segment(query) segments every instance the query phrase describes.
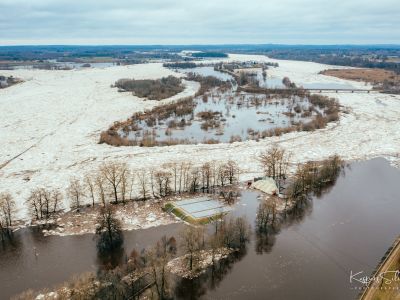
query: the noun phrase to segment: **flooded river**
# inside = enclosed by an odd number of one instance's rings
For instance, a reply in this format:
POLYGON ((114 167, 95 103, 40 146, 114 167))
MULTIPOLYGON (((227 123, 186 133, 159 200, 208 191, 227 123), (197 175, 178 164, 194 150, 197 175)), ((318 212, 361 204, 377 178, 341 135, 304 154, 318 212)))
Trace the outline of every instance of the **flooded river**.
MULTIPOLYGON (((319 197, 312 198, 305 207, 287 220, 276 233, 260 237, 254 230, 255 219, 259 203, 258 192, 243 190, 241 199, 233 213, 238 216, 245 215, 253 229, 252 238, 245 252, 227 261, 217 270, 208 272, 195 281, 181 281, 175 292, 176 298, 189 299, 203 298, 210 299, 353 299, 359 292, 357 284, 349 282, 350 273, 363 271, 365 275, 369 275, 399 233, 400 221, 398 214, 400 210, 400 172, 389 166, 388 162, 381 158, 365 162, 354 163, 347 167, 332 188, 319 197)), ((1 299, 5 299, 28 288, 38 289, 53 286, 66 280, 74 274, 89 271, 95 271, 108 263, 96 255, 96 244, 92 235, 61 237, 43 237, 41 233, 30 230, 23 230, 15 233, 14 243, 0 249, 0 279, 1 299)), ((154 244, 163 234, 177 237, 184 224, 175 224, 150 229, 125 232, 124 250, 129 253, 133 248, 139 249, 154 244)), ((117 253, 113 263, 125 257, 122 253, 117 253)))

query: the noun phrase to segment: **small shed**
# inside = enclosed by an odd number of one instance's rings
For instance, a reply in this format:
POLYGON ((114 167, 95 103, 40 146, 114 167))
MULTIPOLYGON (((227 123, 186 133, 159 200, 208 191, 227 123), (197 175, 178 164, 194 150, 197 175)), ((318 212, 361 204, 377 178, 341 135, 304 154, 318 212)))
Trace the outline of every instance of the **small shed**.
POLYGON ((278 194, 278 188, 274 179, 269 177, 265 177, 261 179, 256 181, 252 184, 253 188, 257 189, 267 194, 274 195, 278 194))

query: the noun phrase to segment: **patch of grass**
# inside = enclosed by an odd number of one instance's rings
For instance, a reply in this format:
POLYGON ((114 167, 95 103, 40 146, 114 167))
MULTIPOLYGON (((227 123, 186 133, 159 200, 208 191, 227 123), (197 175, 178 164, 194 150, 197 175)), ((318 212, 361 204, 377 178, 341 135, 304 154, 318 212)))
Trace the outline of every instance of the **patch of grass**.
POLYGON ((368 82, 374 85, 374 89, 381 90, 385 92, 391 92, 398 93, 400 89, 400 75, 392 71, 382 69, 374 68, 367 69, 331 69, 325 70, 319 73, 329 76, 331 76, 343 79, 359 81, 368 82))

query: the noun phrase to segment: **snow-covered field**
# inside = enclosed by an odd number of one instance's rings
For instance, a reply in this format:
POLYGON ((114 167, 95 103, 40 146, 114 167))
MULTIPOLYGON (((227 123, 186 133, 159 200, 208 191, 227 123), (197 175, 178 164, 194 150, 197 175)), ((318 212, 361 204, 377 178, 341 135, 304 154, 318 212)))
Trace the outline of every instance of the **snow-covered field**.
MULTIPOLYGON (((349 114, 342 114, 338 124, 331 124, 325 129, 314 132, 289 133, 281 137, 268 138, 259 142, 252 141, 229 144, 205 145, 180 145, 168 147, 143 148, 137 147, 114 147, 97 143, 101 131, 107 129, 112 122, 125 119, 138 110, 149 109, 161 103, 156 101, 144 101, 134 97, 129 93, 120 93, 110 87, 118 78, 159 78, 173 73, 158 63, 128 66, 119 66, 102 69, 88 69, 65 71, 24 70, 2 71, 2 75, 12 75, 26 80, 26 82, 0 91, 0 191, 10 191, 18 203, 19 217, 26 217, 26 211, 23 204, 32 189, 38 187, 66 187, 71 176, 82 176, 86 172, 98 167, 105 160, 124 160, 134 168, 153 167, 166 162, 186 160, 199 163, 212 160, 234 159, 244 171, 243 179, 260 170, 255 156, 275 141, 292 152, 292 159, 294 163, 323 158, 336 153, 347 160, 366 159, 381 156, 387 158, 396 166, 400 166, 400 126, 398 121, 400 114, 400 96, 387 95, 374 93, 368 94, 359 94, 341 93, 332 95, 338 98, 341 104, 349 108, 349 114)), ((274 60, 261 56, 231 55, 229 59, 246 61, 253 60, 279 62, 279 68, 269 70, 268 74, 288 77, 298 84, 321 82, 350 83, 348 81, 317 74, 322 70, 331 67, 315 63, 274 60)), ((186 90, 172 99, 193 95, 198 89, 198 83, 186 82, 186 90)), ((354 87, 365 88, 364 83, 350 82, 354 87)))

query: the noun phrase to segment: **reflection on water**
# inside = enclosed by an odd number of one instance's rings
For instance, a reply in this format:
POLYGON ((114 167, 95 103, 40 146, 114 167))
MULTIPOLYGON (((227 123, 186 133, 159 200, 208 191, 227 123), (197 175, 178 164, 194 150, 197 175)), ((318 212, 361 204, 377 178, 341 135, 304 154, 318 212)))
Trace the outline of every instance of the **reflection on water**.
POLYGON ((225 259, 217 262, 207 269, 205 273, 202 274, 198 277, 192 280, 187 279, 183 278, 176 278, 174 293, 174 298, 181 299, 198 299, 205 295, 207 291, 217 289, 219 285, 223 280, 227 274, 231 271, 235 263, 236 263, 246 256, 247 252, 247 247, 240 250, 242 251, 235 252, 230 255, 225 259))
MULTIPOLYGON (((7 299, 11 296, 30 288, 37 289, 54 286, 67 280, 76 274, 108 268, 124 261, 126 255, 125 251, 116 253, 112 256, 98 257, 95 237, 90 234, 75 236, 50 236, 44 237, 39 228, 31 228, 14 232, 13 245, 0 246, 0 279, 1 299, 7 299)), ((134 248, 139 249, 153 245, 164 235, 171 235, 178 236, 183 224, 172 224, 165 226, 134 231, 124 232, 124 248, 128 253, 134 248)))
MULTIPOLYGON (((257 191, 243 190, 241 200, 235 204, 234 216, 245 216, 253 226, 252 238, 246 249, 216 264, 195 280, 177 279, 174 290, 176 298, 185 299, 221 299, 352 299, 360 292, 348 282, 350 271, 362 271, 367 275, 371 272, 399 233, 400 223, 398 216, 400 205, 398 198, 400 191, 400 172, 389 166, 388 162, 382 159, 376 159, 366 162, 354 163, 338 179, 334 186, 315 197, 303 201, 278 222, 260 229, 256 215, 260 213, 260 202, 257 191)), ((36 230, 22 230, 14 234, 13 244, 0 248, 0 273, 2 297, 6 298, 28 288, 41 288, 63 282, 73 274, 107 267, 126 261, 125 250, 105 259, 97 257, 95 240, 92 235, 61 237, 44 237, 36 230)), ((155 244, 164 235, 178 237, 184 225, 180 223, 156 228, 125 233, 124 249, 128 252, 155 244)))
MULTIPOLYGON (((232 269, 216 289, 208 291, 203 298, 246 299, 353 299, 358 293, 357 286, 349 283, 350 270, 370 274, 393 241, 399 233, 400 220, 397 216, 400 206, 397 195, 400 191, 400 172, 392 167, 383 159, 376 159, 367 162, 355 163, 339 177, 335 186, 316 197, 306 200, 293 210, 279 228, 270 228, 265 234, 256 232, 246 256, 239 262, 233 265, 232 269)), ((257 212, 258 207, 252 205, 243 207, 247 215, 257 212)))
MULTIPOLYGON (((251 69, 244 72, 253 75, 251 76, 259 87, 273 89, 277 88, 278 89, 283 89, 287 87, 283 83, 283 77, 278 76, 269 74, 267 69, 265 74, 260 67, 259 69, 251 69)), ((318 81, 309 83, 294 82, 298 87, 302 87, 306 89, 354 89, 353 85, 349 83, 339 83, 334 81, 330 82, 325 82, 326 78, 323 83, 318 81)), ((215 76, 217 75, 211 74, 206 74, 215 76)), ((218 73, 220 72, 214 71, 218 73)))

